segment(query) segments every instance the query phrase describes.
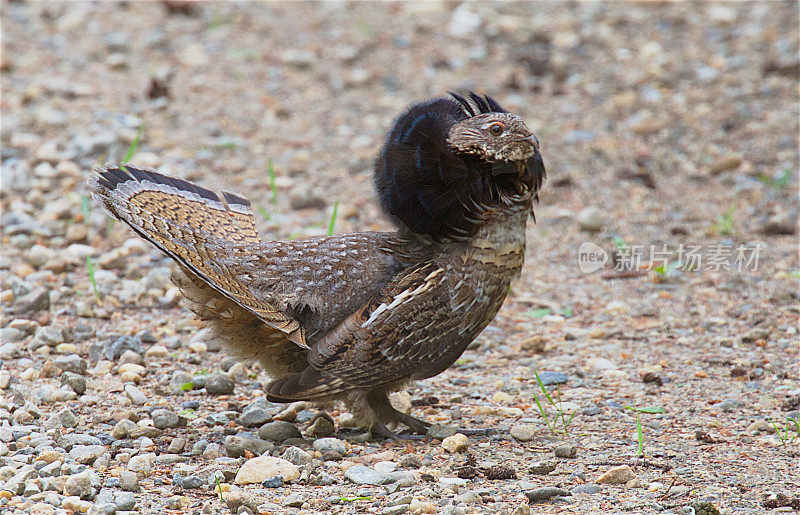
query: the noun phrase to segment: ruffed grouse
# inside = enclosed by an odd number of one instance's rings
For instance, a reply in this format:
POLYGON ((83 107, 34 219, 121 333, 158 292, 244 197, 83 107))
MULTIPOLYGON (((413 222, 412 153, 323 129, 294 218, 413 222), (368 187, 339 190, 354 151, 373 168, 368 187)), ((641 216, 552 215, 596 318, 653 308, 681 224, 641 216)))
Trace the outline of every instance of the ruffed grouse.
POLYGON ((524 261, 526 223, 545 173, 537 139, 519 117, 504 110, 494 99, 470 93, 470 100, 454 95, 415 105, 397 119, 375 163, 374 180, 382 207, 396 225, 397 231, 347 234, 286 242, 260 240, 248 200, 228 192, 216 193, 183 180, 125 164, 101 169, 91 179, 92 194, 111 214, 177 261, 172 277, 198 316, 209 324, 214 336, 235 356, 259 361, 274 379, 266 389, 270 402, 309 400, 325 404, 341 399, 358 421, 378 435, 392 435, 384 423, 400 422, 421 434, 431 425, 392 408, 386 396, 411 380, 429 378, 447 369, 496 315, 524 261))

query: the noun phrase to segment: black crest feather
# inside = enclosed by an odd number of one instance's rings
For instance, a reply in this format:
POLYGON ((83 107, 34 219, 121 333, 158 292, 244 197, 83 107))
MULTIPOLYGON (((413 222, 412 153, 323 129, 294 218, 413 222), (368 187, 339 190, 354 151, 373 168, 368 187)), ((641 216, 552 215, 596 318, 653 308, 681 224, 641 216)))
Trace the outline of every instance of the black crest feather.
MULTIPOLYGON (((417 233, 427 235, 437 240, 442 238, 473 235, 481 223, 484 210, 500 202, 500 189, 508 185, 498 183, 498 176, 513 177, 516 173, 497 173, 497 167, 510 167, 509 172, 516 170, 517 163, 493 163, 455 150, 447 143, 448 133, 454 124, 480 114, 506 111, 490 96, 483 97, 471 92, 470 100, 451 92, 452 99, 441 98, 412 106, 396 120, 376 162, 374 180, 383 209, 394 221, 417 233)), ((537 188, 544 170, 539 156, 538 162, 532 159, 528 164, 534 167, 529 173, 539 176, 537 188)))

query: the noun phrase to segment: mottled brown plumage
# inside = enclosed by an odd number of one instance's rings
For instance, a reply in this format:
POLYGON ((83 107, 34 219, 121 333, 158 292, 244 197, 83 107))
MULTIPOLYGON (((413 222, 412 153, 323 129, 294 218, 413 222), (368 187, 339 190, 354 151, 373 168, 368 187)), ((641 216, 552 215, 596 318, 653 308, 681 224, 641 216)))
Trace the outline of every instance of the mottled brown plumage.
POLYGON ((410 380, 429 378, 448 368, 496 315, 523 263, 525 248, 525 224, 544 174, 538 143, 519 117, 504 111, 493 99, 472 94, 472 103, 457 95, 414 106, 397 120, 376 163, 376 184, 383 208, 399 227, 396 232, 348 234, 289 242, 262 242, 258 236, 248 201, 234 194, 213 192, 188 182, 128 165, 102 168, 91 180, 92 195, 113 215, 173 258, 177 264, 173 278, 194 310, 229 351, 242 358, 260 361, 275 380, 266 388, 270 401, 311 400, 326 403, 340 399, 365 426, 380 434, 389 434, 384 423, 401 422, 422 433, 429 425, 391 408, 386 396, 410 380))

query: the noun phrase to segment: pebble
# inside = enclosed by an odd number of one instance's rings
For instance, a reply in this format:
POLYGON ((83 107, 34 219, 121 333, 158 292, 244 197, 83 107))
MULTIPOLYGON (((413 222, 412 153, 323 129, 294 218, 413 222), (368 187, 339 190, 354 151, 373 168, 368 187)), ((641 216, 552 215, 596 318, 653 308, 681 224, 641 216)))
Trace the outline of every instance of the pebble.
POLYGON ((132 384, 128 383, 124 386, 124 391, 133 404, 142 405, 146 403, 148 399, 146 395, 138 388, 132 384))
POLYGON ((347 446, 345 442, 336 438, 330 437, 315 439, 312 445, 314 449, 324 454, 329 451, 337 452, 339 455, 343 456, 347 454, 347 446))
POLYGON ((65 497, 61 503, 61 508, 75 512, 82 513, 86 513, 93 507, 93 503, 89 501, 85 501, 76 496, 69 496, 65 497))
POLYGON ((326 437, 334 433, 335 427, 333 422, 329 416, 315 416, 312 423, 306 431, 306 436, 326 437))
POLYGON ((180 486, 185 489, 194 489, 201 488, 205 483, 204 479, 197 475, 189 475, 181 479, 180 486))
POLYGON ((731 412, 736 411, 744 406, 743 402, 737 399, 731 398, 727 398, 722 400, 719 405, 720 409, 724 412, 731 412))
POLYGON ((244 463, 235 476, 234 483, 238 485, 260 483, 269 478, 279 475, 283 477, 284 481, 289 482, 300 478, 300 471, 297 466, 283 459, 269 456, 260 456, 255 458, 250 459, 244 463))
POLYGON ((171 454, 176 454, 181 453, 184 449, 187 441, 183 438, 179 437, 171 439, 171 440, 167 449, 167 452, 171 454))
POLYGON ((537 475, 546 475, 554 471, 557 466, 557 462, 543 460, 532 463, 529 468, 530 472, 537 475))
POLYGON ((226 376, 221 374, 213 374, 207 378, 205 382, 205 388, 207 393, 211 395, 228 395, 233 394, 235 385, 233 381, 226 376))
POLYGON ((602 211, 598 208, 593 206, 589 206, 580 211, 577 217, 577 221, 580 229, 584 231, 594 232, 598 232, 602 230, 605 222, 602 211))
POLYGON ((53 364, 62 371, 70 372, 81 375, 85 375, 88 368, 88 363, 78 355, 74 354, 72 354, 65 356, 59 356, 53 360, 53 364))
POLYGON ((60 379, 61 385, 65 385, 69 387, 74 393, 78 395, 82 395, 87 391, 86 382, 85 378, 78 374, 71 372, 66 371, 61 374, 60 379))
POLYGON ((538 372, 539 378, 543 385, 547 386, 559 384, 564 384, 568 382, 568 377, 566 373, 555 371, 542 371, 538 372))
POLYGON ((275 421, 266 424, 259 429, 258 434, 261 439, 276 442, 282 442, 290 438, 301 438, 302 435, 295 425, 289 422, 283 421, 275 421))
POLYGON ((573 495, 580 493, 591 495, 601 492, 601 487, 596 484, 582 484, 584 485, 579 485, 573 488, 571 491, 573 495))
POLYGON ((573 445, 569 444, 560 444, 554 449, 554 453, 556 457, 565 458, 575 458, 577 454, 577 447, 573 445))
POLYGON ((116 492, 114 495, 114 503, 117 509, 125 511, 131 511, 135 509, 136 503, 136 496, 131 492, 123 491, 121 492, 116 492))
POLYGON ((28 314, 35 313, 47 310, 50 308, 50 300, 49 291, 42 287, 36 287, 29 292, 15 299, 13 305, 13 312, 16 314, 28 314))
POLYGON ((278 488, 284 486, 285 483, 282 476, 278 475, 266 479, 261 483, 262 487, 267 488, 278 488))
POLYGON ((624 484, 637 477, 629 465, 614 466, 597 478, 597 484, 624 484))
POLYGON ((64 333, 62 327, 50 326, 43 326, 37 330, 33 338, 28 345, 28 350, 35 350, 45 346, 54 347, 59 344, 64 342, 64 333))
POLYGON ((356 464, 348 468, 345 472, 345 477, 352 482, 357 484, 380 485, 391 482, 391 478, 385 474, 379 472, 369 467, 360 464, 356 464))
POLYGON ((272 413, 262 408, 254 408, 246 411, 234 421, 238 424, 244 427, 259 427, 272 420, 272 413))
POLYGON ((150 414, 153 421, 153 426, 159 429, 172 428, 178 427, 179 423, 180 423, 179 416, 172 411, 167 409, 156 409, 150 414))
POLYGON ((137 473, 129 470, 121 470, 118 472, 119 486, 124 491, 138 492, 140 489, 139 481, 137 473))
POLYGON ((63 491, 64 495, 71 496, 76 496, 82 499, 92 500, 92 490, 91 481, 88 475, 84 473, 72 475, 65 480, 63 491))
POLYGON ((136 472, 142 472, 145 476, 149 475, 155 458, 155 454, 149 453, 134 456, 129 460, 127 466, 129 471, 136 472))
POLYGON ((555 497, 564 497, 572 495, 569 491, 560 488, 552 487, 541 487, 524 493, 531 503, 545 502, 555 497))
POLYGON ((442 448, 446 450, 447 452, 452 453, 465 451, 469 447, 469 442, 468 438, 464 435, 460 433, 457 433, 444 439, 441 444, 442 448))
POLYGON ((59 421, 63 427, 68 428, 73 428, 78 426, 78 420, 75 414, 69 409, 65 408, 58 413, 58 417, 59 421))
POLYGON ((510 434, 513 438, 517 440, 522 442, 526 442, 531 441, 535 437, 536 431, 536 426, 532 424, 518 424, 511 427, 510 434))
POLYGON ((284 452, 281 456, 281 458, 293 464, 298 465, 304 465, 309 464, 312 460, 312 456, 308 453, 298 447, 294 446, 289 446, 284 452))

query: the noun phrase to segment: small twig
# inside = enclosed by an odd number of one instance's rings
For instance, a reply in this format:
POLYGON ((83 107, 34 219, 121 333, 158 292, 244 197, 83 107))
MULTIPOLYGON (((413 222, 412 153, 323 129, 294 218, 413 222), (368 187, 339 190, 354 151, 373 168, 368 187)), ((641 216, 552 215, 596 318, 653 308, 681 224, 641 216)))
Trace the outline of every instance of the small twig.
POLYGON ((660 500, 663 500, 667 498, 671 489, 675 484, 678 478, 676 477, 675 477, 665 492, 660 498, 660 500))

